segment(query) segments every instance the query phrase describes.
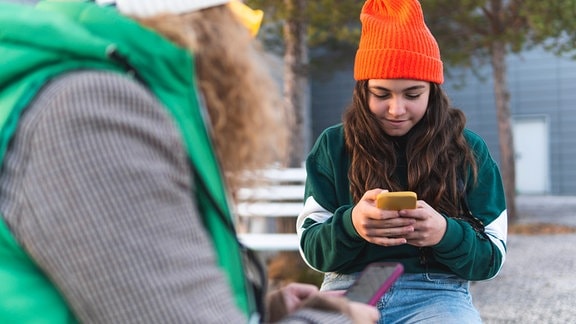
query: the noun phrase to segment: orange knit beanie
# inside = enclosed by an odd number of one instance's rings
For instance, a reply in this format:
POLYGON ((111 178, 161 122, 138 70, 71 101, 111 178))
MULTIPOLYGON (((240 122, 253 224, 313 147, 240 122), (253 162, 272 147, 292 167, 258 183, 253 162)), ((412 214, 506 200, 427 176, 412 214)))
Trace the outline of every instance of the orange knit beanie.
POLYGON ((362 31, 358 50, 355 57, 354 76, 355 80, 378 79, 413 79, 433 82, 439 84, 443 83, 443 67, 437 42, 425 24, 422 10, 418 0, 367 0, 362 9, 360 17, 362 24, 362 31))

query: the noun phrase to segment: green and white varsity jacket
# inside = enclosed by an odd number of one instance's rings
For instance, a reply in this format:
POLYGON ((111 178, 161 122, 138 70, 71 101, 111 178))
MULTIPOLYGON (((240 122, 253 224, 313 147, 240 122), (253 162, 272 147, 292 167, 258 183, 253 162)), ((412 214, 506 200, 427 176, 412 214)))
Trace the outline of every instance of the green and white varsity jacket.
POLYGON ((379 261, 402 262, 407 273, 450 273, 468 280, 484 280, 496 276, 505 261, 507 230, 507 218, 504 192, 498 167, 491 157, 484 141, 476 134, 468 130, 465 131, 465 137, 477 160, 478 169, 478 181, 476 186, 466 188, 468 205, 472 214, 485 224, 487 236, 477 234, 468 223, 446 216, 447 224, 446 233, 440 242, 431 248, 431 254, 423 261, 421 249, 410 245, 385 247, 366 242, 354 229, 351 218, 351 212, 354 206, 349 190, 348 172, 350 165, 350 160, 345 148, 343 126, 340 124, 326 129, 317 140, 306 161, 307 177, 305 193, 305 206, 298 218, 297 229, 300 240, 300 251, 308 265, 322 272, 333 272, 346 274, 358 272, 370 263, 379 261))

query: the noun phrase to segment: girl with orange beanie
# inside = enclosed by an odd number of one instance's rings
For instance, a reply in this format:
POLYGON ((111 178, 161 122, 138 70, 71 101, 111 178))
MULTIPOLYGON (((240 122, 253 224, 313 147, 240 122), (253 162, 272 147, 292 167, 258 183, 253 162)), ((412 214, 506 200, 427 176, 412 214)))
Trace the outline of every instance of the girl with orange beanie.
POLYGON ((507 216, 503 187, 498 167, 492 158, 483 139, 465 127, 465 117, 462 111, 452 107, 443 89, 443 67, 437 42, 425 24, 421 7, 417 0, 367 0, 361 11, 362 32, 354 67, 355 85, 352 102, 344 114, 342 123, 326 129, 320 136, 307 158, 306 202, 297 223, 302 256, 309 266, 325 274, 321 290, 347 289, 362 270, 370 263, 381 261, 399 262, 403 264, 405 272, 378 302, 382 323, 481 323, 481 318, 473 304, 469 289, 469 281, 491 279, 497 275, 504 263, 506 250, 507 216), (384 191, 414 191, 419 198, 415 209, 383 210, 376 206, 377 195, 384 191))

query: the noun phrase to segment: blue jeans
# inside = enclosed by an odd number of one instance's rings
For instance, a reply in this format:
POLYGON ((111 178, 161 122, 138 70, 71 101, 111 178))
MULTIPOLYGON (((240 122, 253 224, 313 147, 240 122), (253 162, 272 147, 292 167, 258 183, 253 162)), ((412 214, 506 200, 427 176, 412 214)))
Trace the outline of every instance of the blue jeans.
MULTIPOLYGON (((446 274, 439 274, 419 273, 417 274, 404 274, 397 280, 391 288, 380 300, 377 305, 381 315, 379 324, 404 323, 471 324, 476 323, 482 323, 481 317, 472 302, 472 298, 469 289, 469 281, 461 279, 454 275, 446 274)), ((344 275, 333 273, 327 273, 321 286, 321 290, 336 290, 347 289, 359 274, 344 275)))

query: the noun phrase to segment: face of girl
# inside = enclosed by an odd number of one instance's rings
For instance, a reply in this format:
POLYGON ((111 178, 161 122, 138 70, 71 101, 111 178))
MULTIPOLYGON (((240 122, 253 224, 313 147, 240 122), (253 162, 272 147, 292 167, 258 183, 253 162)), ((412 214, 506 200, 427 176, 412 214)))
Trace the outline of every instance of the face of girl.
POLYGON ((409 132, 424 116, 427 108, 430 92, 430 86, 429 82, 425 81, 401 79, 372 79, 368 81, 368 103, 370 111, 380 120, 386 133, 391 136, 402 136, 409 132))

